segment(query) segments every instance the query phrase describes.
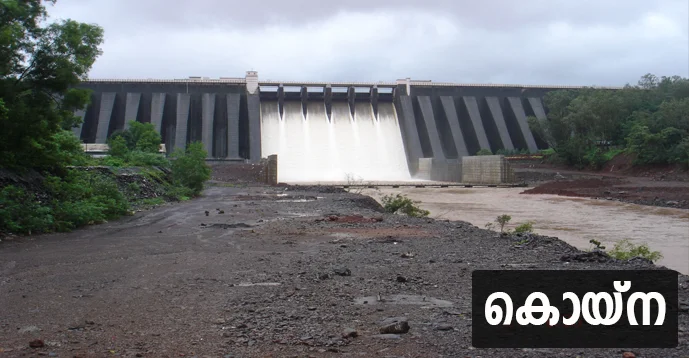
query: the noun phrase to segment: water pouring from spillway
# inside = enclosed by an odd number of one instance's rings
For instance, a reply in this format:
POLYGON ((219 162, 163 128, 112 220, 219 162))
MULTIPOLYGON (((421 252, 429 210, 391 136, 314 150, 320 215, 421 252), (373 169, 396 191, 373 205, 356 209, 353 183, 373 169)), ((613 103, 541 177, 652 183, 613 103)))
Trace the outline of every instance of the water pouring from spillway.
POLYGON ((377 119, 370 103, 355 103, 354 115, 351 114, 349 104, 345 102, 332 102, 332 116, 328 120, 324 103, 315 101, 307 104, 306 117, 303 112, 301 102, 284 102, 284 117, 281 119, 278 102, 261 102, 261 148, 264 156, 278 154, 278 179, 282 182, 324 182, 363 181, 406 181, 411 180, 398 119, 392 103, 379 103, 377 119))

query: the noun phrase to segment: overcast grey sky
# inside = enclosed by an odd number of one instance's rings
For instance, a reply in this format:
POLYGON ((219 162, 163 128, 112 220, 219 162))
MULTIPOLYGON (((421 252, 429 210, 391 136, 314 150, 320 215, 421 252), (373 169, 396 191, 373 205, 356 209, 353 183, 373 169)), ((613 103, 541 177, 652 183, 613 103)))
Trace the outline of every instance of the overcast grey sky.
POLYGON ((68 18, 101 25, 105 31, 104 53, 93 67, 91 78, 185 78, 189 76, 243 77, 246 70, 257 70, 261 79, 337 81, 390 81, 407 77, 438 82, 585 85, 621 85, 635 82, 644 74, 689 76, 689 0, 346 0, 67 0, 58 0, 55 6, 47 6, 52 18, 68 18))

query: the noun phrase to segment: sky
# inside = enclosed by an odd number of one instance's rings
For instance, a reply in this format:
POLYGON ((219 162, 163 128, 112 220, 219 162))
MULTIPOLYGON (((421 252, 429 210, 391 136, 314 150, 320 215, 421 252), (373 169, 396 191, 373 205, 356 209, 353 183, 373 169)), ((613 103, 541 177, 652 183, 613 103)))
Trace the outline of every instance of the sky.
POLYGON ((292 81, 393 81, 404 78, 459 83, 621 86, 627 83, 635 84, 643 74, 689 77, 689 0, 349 0, 345 1, 321 0, 62 0, 47 6, 51 20, 69 19, 101 25, 105 32, 102 55, 93 66, 90 78, 131 78, 244 77, 246 70, 257 70, 260 79, 292 81))

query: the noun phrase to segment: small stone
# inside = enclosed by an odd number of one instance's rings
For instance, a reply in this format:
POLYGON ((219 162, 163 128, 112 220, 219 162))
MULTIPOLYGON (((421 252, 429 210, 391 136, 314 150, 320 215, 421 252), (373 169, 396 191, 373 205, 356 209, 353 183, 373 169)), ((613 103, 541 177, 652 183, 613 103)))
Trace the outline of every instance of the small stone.
POLYGON ((624 352, 623 354, 623 358, 636 358, 635 354, 631 352, 624 352))
POLYGON ((384 319, 379 323, 384 326, 387 325, 389 325, 395 323, 403 322, 404 321, 408 321, 407 317, 401 316, 399 317, 393 317, 384 319))
POLYGON ((206 210, 205 212, 205 216, 209 216, 210 212, 206 210))
POLYGON ((310 311, 314 311, 317 310, 317 307, 308 307, 309 312, 310 311))
POLYGON ((214 320, 214 324, 218 325, 222 325, 226 323, 226 320, 222 318, 217 318, 219 319, 214 320))
POLYGON ((29 341, 29 346, 32 348, 41 348, 45 346, 44 342, 42 340, 38 339, 37 339, 30 342, 29 341))
POLYGON ((453 330, 453 327, 451 325, 445 324, 440 324, 435 327, 435 330, 440 331, 448 331, 453 330))
POLYGON ((23 334, 25 333, 28 333, 40 331, 40 330, 38 327, 34 326, 28 326, 23 328, 18 332, 23 334))
POLYGON ((344 329, 342 334, 343 338, 353 338, 358 336, 358 331, 354 329, 350 328, 345 328, 347 329, 344 329))
POLYGON ((398 322, 387 325, 380 328, 380 333, 383 334, 401 334, 406 333, 409 331, 410 327, 407 321, 406 320, 404 321, 398 322))
POLYGON ((398 283, 403 283, 407 282, 407 279, 404 277, 400 275, 398 275, 396 279, 398 283))
POLYGON ((343 276, 351 276, 351 270, 345 267, 337 267, 339 268, 335 268, 333 271, 336 275, 343 276))

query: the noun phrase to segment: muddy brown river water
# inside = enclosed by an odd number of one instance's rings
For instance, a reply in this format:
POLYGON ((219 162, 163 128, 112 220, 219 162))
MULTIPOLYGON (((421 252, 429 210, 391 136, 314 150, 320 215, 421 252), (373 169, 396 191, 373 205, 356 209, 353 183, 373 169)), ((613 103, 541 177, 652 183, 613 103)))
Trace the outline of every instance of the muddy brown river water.
POLYGON ((609 249, 617 242, 626 238, 637 244, 646 242, 652 250, 661 252, 664 257, 657 264, 665 266, 685 274, 689 274, 689 210, 663 208, 585 198, 575 198, 550 195, 528 195, 520 194, 525 188, 383 188, 379 189, 366 189, 362 194, 369 195, 379 200, 383 195, 401 193, 413 199, 421 202, 420 206, 431 212, 430 216, 435 218, 466 221, 483 228, 486 223, 493 221, 498 215, 507 214, 513 218, 506 228, 513 228, 517 225, 529 221, 533 223, 534 231, 540 234, 557 237, 581 249, 591 248, 589 240, 596 239, 609 249))

